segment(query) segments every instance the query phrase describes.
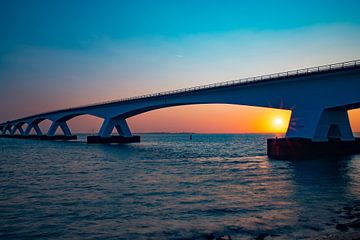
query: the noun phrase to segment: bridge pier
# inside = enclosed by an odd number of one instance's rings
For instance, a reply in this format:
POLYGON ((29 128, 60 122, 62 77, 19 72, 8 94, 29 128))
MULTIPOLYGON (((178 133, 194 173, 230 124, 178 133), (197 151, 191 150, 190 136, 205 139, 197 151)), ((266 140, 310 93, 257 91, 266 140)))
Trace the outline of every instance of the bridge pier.
POLYGON ((88 144, 97 143, 131 143, 140 142, 140 136, 136 136, 126 137, 119 135, 121 136, 111 136, 107 137, 95 136, 87 136, 87 142, 88 144))
POLYGON ((10 138, 28 139, 49 140, 72 140, 77 139, 77 135, 72 135, 69 128, 66 123, 67 122, 60 122, 54 121, 49 130, 47 135, 44 135, 41 130, 38 124, 42 120, 38 119, 36 121, 30 122, 24 132, 22 126, 25 122, 18 123, 11 127, 9 125, 4 128, 3 129, 1 137, 10 138), (58 127, 60 127, 64 133, 64 135, 55 135, 55 133, 58 127), (30 134, 32 130, 33 128, 35 132, 35 134, 30 134), (20 134, 15 134, 18 129, 20 134), (6 132, 10 132, 7 135, 6 132))
POLYGON ((125 119, 121 118, 106 118, 108 119, 104 119, 104 121, 99 131, 99 136, 102 137, 107 137, 111 136, 113 130, 115 127, 119 135, 126 137, 131 137, 132 135, 127 123, 125 119))
POLYGON ((24 136, 29 136, 32 129, 34 129, 35 132, 37 136, 39 136, 43 135, 41 130, 40 127, 39 127, 37 122, 33 122, 29 124, 25 131, 24 136))
POLYGON ((104 119, 104 121, 99 131, 99 135, 97 136, 88 136, 87 139, 87 143, 125 143, 140 142, 140 136, 133 136, 131 132, 125 119, 121 118, 117 117, 119 118, 110 118, 104 119), (111 135, 114 128, 116 129, 119 135, 113 136, 111 135))
POLYGON ((345 141, 333 139, 329 139, 328 141, 314 141, 310 139, 306 138, 277 138, 273 139, 267 139, 267 153, 268 157, 273 159, 288 160, 300 160, 320 158, 336 157, 345 155, 360 154, 360 138, 356 138, 351 141, 345 141))
POLYGON ((3 135, 7 135, 11 135, 12 129, 12 125, 6 125, 3 131, 3 135), (8 131, 8 134, 7 133, 8 131))
POLYGON ((47 136, 55 136, 56 130, 60 127, 63 132, 65 136, 70 136, 72 135, 70 130, 66 122, 60 121, 54 121, 51 125, 48 131, 47 136))
POLYGON ((354 138, 349 121, 348 114, 346 109, 326 109, 319 107, 308 108, 302 107, 293 110, 292 113, 289 126, 286 135, 287 138, 308 138, 314 141, 326 141, 330 138, 334 138, 346 141, 354 140, 354 138))
POLYGON ((66 122, 67 121, 53 121, 46 135, 41 136, 40 139, 47 140, 72 140, 77 139, 77 136, 72 134, 66 122), (64 134, 65 135, 55 135, 57 130, 59 128, 60 126, 60 128, 64 134))
POLYGON ((22 127, 22 125, 25 123, 19 123, 15 125, 14 126, 11 131, 11 134, 9 135, 15 135, 17 130, 19 130, 19 134, 22 135, 24 135, 24 131, 22 127))
POLYGON ((292 114, 288 130, 285 138, 267 139, 267 153, 270 158, 279 159, 303 159, 356 154, 360 153, 360 139, 353 136, 347 112, 345 109, 322 109, 310 108, 308 109, 294 110, 292 114))

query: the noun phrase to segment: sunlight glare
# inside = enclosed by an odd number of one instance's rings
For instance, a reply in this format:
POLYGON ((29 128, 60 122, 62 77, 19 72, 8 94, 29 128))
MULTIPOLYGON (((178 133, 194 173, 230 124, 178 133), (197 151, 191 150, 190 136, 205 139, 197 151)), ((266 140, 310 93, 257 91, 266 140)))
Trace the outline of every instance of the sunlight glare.
POLYGON ((278 116, 278 117, 273 118, 272 127, 273 131, 277 133, 281 132, 285 132, 286 131, 286 127, 285 120, 283 118, 278 116))
POLYGON ((274 121, 275 125, 277 126, 281 126, 283 123, 283 119, 281 118, 276 118, 274 121))

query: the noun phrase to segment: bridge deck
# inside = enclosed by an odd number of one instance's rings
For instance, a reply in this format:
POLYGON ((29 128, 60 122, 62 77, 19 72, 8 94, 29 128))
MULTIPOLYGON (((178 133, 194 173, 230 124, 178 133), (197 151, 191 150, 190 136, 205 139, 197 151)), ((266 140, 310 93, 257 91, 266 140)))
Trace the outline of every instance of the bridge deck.
POLYGON ((75 107, 63 109, 47 112, 41 113, 26 117, 2 123, 0 125, 4 125, 10 123, 39 117, 51 114, 60 113, 73 110, 80 110, 92 107, 96 107, 106 105, 122 103, 155 98, 164 97, 168 97, 180 94, 195 92, 213 89, 228 87, 232 87, 242 85, 247 85, 271 81, 278 81, 288 79, 314 75, 345 71, 355 69, 360 69, 360 60, 354 60, 350 61, 332 64, 306 68, 301 69, 275 73, 271 74, 263 75, 253 77, 234 80, 227 81, 193 87, 174 90, 144 95, 121 99, 75 107))

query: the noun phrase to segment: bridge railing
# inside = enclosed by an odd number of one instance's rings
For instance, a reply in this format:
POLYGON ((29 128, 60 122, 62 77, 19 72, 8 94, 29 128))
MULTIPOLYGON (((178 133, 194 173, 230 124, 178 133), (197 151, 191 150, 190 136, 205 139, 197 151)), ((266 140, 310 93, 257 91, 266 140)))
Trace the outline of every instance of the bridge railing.
POLYGON ((64 111, 74 110, 84 108, 101 105, 115 103, 124 102, 142 99, 156 97, 165 96, 196 91, 207 89, 213 89, 221 87, 235 86, 245 84, 256 82, 265 81, 282 78, 302 75, 306 75, 321 72, 331 71, 360 66, 360 60, 354 60, 350 61, 319 66, 306 68, 271 74, 263 75, 252 77, 227 81, 192 87, 179 89, 144 95, 114 100, 98 103, 64 109, 48 112, 37 114, 32 117, 48 114, 64 111))
MULTIPOLYGON (((183 93, 200 90, 207 89, 229 86, 244 84, 252 82, 264 81, 272 79, 294 76, 310 74, 332 70, 336 70, 353 67, 360 66, 360 60, 354 60, 350 61, 332 64, 306 68, 271 74, 263 75, 252 77, 221 82, 204 85, 193 87, 161 92, 157 93, 138 96, 109 101, 100 104, 104 104, 122 102, 159 96, 173 95, 171 94, 183 93)), ((99 104, 97 104, 87 105, 90 106, 95 106, 99 104)))

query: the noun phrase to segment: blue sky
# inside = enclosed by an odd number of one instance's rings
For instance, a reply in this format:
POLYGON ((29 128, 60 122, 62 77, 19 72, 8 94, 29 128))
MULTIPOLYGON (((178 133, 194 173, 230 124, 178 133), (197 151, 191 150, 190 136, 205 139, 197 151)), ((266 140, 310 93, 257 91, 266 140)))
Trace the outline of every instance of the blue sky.
POLYGON ((15 1, 0 1, 0 83, 2 87, 2 95, 0 103, 0 121, 48 110, 160 91, 198 85, 244 77, 360 58, 360 1, 214 1, 208 0, 156 1, 15 1))
POLYGON ((242 29, 255 31, 289 29, 297 28, 316 24, 347 23, 360 24, 360 1, 241 1, 229 0, 225 1, 215 0, 158 0, 148 1, 144 0, 120 1, 61 1, 47 0, 23 1, 13 0, 11 1, 1 1, 0 30, 1 36, 1 52, 11 51, 21 44, 61 48, 86 48, 88 43, 103 38, 110 38, 114 40, 120 40, 136 38, 145 38, 153 36, 162 36, 175 38, 183 36, 204 33, 220 33, 242 29))

